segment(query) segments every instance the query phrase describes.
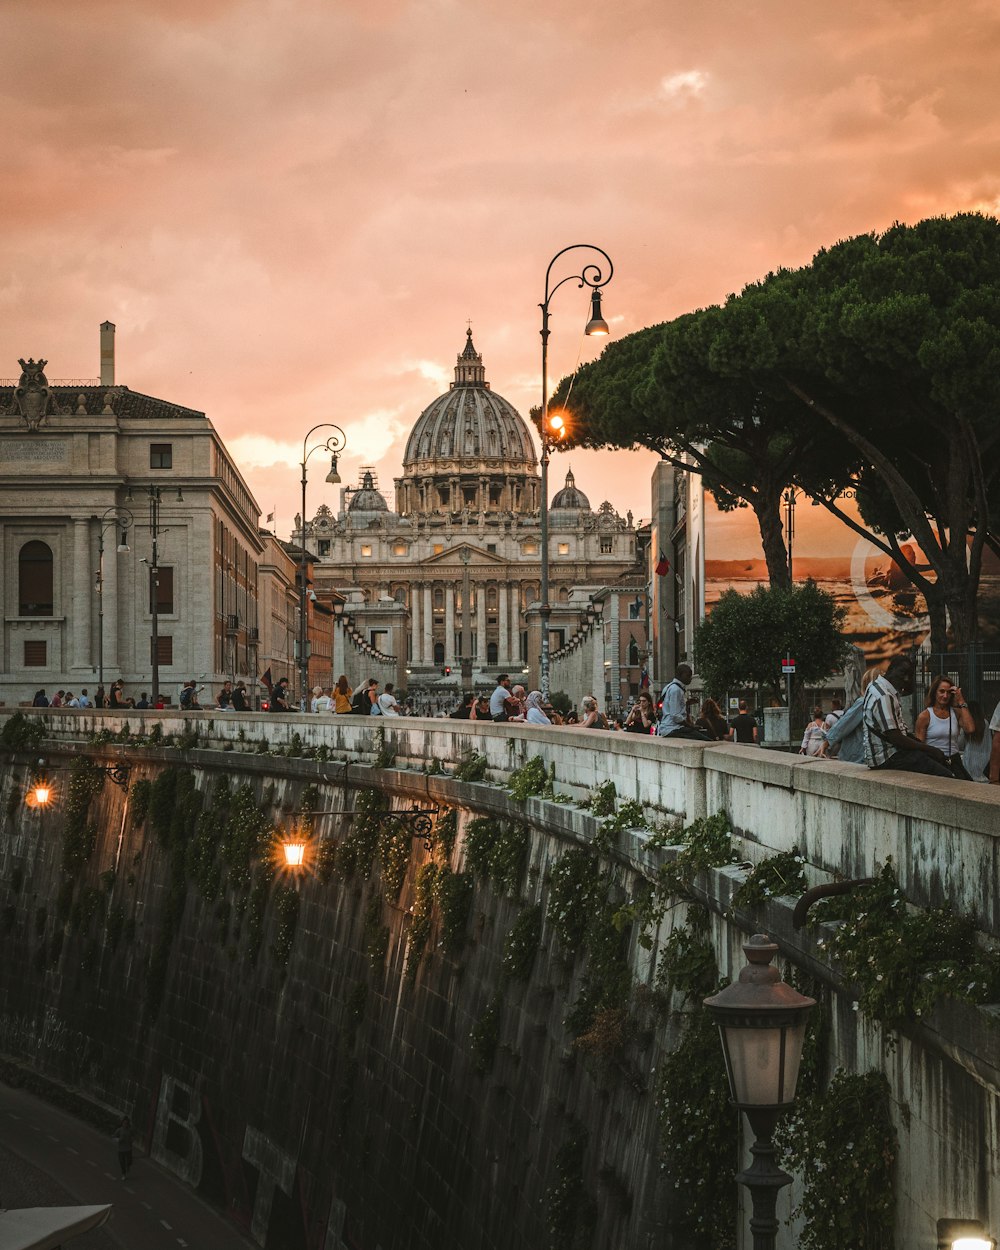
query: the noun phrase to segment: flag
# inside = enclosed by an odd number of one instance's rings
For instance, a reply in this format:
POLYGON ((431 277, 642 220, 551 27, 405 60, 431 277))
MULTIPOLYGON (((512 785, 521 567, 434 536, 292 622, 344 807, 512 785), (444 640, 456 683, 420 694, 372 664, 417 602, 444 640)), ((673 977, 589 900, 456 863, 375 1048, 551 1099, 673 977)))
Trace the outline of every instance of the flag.
POLYGON ((260 678, 261 683, 270 691, 272 687, 272 676, 270 666, 260 678))
POLYGON ((648 670, 644 667, 641 672, 640 685, 640 689, 648 689, 650 685, 650 680, 648 670))
POLYGON ((654 570, 656 576, 664 576, 670 571, 670 564, 665 554, 661 549, 659 554, 659 558, 654 570))
POLYGON ((266 524, 273 522, 275 517, 275 512, 274 511, 267 513, 266 520, 266 524))

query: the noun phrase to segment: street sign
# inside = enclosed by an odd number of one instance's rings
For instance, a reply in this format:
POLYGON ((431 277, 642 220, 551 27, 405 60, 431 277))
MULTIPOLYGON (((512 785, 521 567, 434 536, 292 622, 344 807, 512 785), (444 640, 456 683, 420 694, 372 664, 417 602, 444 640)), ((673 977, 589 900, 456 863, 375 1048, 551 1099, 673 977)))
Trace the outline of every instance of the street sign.
POLYGON ((732 711, 739 711, 739 699, 735 697, 730 697, 728 702, 729 710, 732 711))
POLYGON ((796 670, 796 664, 794 658, 787 657, 782 660, 782 674, 794 674, 796 670))

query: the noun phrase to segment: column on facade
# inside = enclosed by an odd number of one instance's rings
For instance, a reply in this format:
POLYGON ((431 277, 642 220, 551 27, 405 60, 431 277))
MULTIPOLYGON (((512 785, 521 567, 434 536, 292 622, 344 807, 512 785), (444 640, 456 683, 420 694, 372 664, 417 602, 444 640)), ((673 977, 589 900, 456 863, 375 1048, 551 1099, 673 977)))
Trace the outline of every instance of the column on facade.
POLYGON ((91 595, 92 581, 91 522, 86 519, 76 519, 73 524, 73 567, 71 628, 72 644, 72 654, 71 665, 74 670, 86 670, 92 668, 91 625, 92 612, 91 595))
MULTIPOLYGON (((118 634, 119 608, 119 557, 116 552, 117 540, 112 530, 105 537, 102 586, 102 604, 97 605, 100 611, 103 606, 103 661, 105 690, 119 677, 118 634)), ((140 588, 148 583, 147 565, 140 565, 139 584, 140 589, 133 608, 140 622, 146 619, 145 611, 148 607, 148 596, 144 599, 140 588)), ((144 672, 151 664, 150 632, 147 626, 144 644, 142 636, 138 636, 137 668, 144 672)), ((140 623, 137 630, 144 628, 140 623)))
POLYGON ((484 581, 476 584, 476 640, 475 653, 480 667, 485 665, 487 657, 487 626, 486 622, 487 586, 484 581))
POLYGON ((453 582, 448 581, 445 588, 445 661, 446 666, 455 666, 455 586, 453 582))
POLYGON ((420 585, 413 584, 410 591, 410 663, 414 666, 420 666, 422 662, 422 649, 423 635, 421 630, 420 607, 420 585))
POLYGON ((500 668, 508 668, 510 659, 509 644, 509 615, 508 611, 509 601, 507 587, 498 585, 498 653, 497 658, 500 668))
POLYGON ((521 664, 521 650, 520 643, 521 629, 520 586, 514 585, 507 590, 510 600, 510 625, 509 662, 516 667, 521 664))
POLYGON ((434 660, 433 643, 433 623, 432 586, 428 583, 423 586, 423 611, 422 624, 423 636, 422 663, 426 666, 432 665, 434 660))

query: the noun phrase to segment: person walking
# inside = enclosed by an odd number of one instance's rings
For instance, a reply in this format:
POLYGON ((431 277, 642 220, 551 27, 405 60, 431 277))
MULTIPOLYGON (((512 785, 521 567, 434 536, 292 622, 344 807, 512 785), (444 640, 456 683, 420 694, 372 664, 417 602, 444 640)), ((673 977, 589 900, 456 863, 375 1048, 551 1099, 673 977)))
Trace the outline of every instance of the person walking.
POLYGON ((353 710, 352 703, 353 691, 348 682, 346 675, 341 674, 332 692, 334 714, 340 715, 350 715, 353 710))
POLYGON ((900 697, 912 693, 914 681, 914 663, 908 656, 900 655, 891 661, 885 674, 875 677, 864 696, 863 719, 866 763, 870 769, 909 771, 954 779, 942 751, 911 734, 902 716, 900 697))
POLYGON ((132 1150, 133 1152, 132 1129, 130 1119, 126 1114, 121 1120, 113 1135, 116 1145, 122 1182, 126 1179, 131 1168, 133 1160, 132 1150))
POLYGON ((759 731, 756 719, 749 711, 747 701, 740 699, 738 707, 738 715, 732 720, 731 725, 733 733, 733 739, 737 744, 746 745, 752 745, 758 742, 759 731))

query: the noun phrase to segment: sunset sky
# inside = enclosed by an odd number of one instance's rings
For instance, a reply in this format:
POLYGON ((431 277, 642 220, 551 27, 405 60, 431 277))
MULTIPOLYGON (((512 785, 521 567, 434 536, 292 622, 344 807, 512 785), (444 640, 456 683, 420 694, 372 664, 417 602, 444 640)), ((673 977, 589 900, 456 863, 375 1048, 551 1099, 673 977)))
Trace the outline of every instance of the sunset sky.
MULTIPOLYGON (((616 265, 604 304, 615 336, 717 301, 775 267, 805 264, 819 247, 851 234, 960 210, 1000 211, 1000 6, 993 0, 810 3, 650 0, 465 0, 0 0, 0 37, 4 53, 0 196, 0 377, 16 377, 18 356, 46 356, 50 380, 97 375, 100 321, 117 323, 118 382, 206 412, 228 445, 265 513, 277 505, 279 534, 286 537, 298 505, 298 465, 307 428, 327 419, 346 429, 345 482, 373 463, 390 495, 408 431, 423 408, 448 386, 469 319, 492 386, 525 414, 540 398, 539 310, 548 260, 568 243, 598 243, 616 265)), ((553 462, 554 489, 569 462, 591 500, 649 515, 649 454, 574 452, 553 462)), ((553 383, 595 351, 583 334, 586 294, 568 283, 553 299, 550 365, 553 383)), ((314 457, 309 507, 338 501, 314 457)))

